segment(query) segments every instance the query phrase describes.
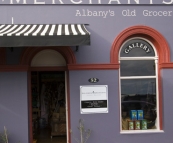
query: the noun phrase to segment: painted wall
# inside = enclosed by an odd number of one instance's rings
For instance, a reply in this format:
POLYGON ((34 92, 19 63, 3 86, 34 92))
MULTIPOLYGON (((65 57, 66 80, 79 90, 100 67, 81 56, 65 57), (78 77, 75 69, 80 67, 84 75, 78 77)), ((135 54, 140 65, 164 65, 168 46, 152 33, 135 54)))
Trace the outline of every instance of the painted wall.
MULTIPOLYGON (((77 128, 79 125, 79 119, 84 119, 84 122, 86 129, 91 129, 92 131, 91 137, 89 138, 88 142, 105 143, 107 142, 114 143, 117 139, 115 134, 119 135, 119 128, 120 130, 119 121, 119 107, 118 86, 118 71, 109 70, 97 71, 93 70, 95 71, 70 71, 70 97, 71 125, 72 130, 75 137, 79 138, 79 132, 77 128), (108 85, 108 103, 109 113, 88 114, 80 114, 80 88, 78 88, 82 85, 95 85, 90 83, 89 84, 88 79, 92 77, 96 77, 100 80, 99 81, 96 85, 108 85)), ((73 137, 72 139, 72 143, 76 143, 73 137)))
MULTIPOLYGON (((0 24, 12 24, 12 16, 13 18, 14 24, 48 24, 79 23, 90 24, 86 27, 91 33, 91 46, 83 46, 79 47, 79 51, 74 53, 76 57, 78 63, 109 63, 110 59, 110 50, 113 42, 117 35, 125 29, 131 26, 140 25, 145 25, 155 29, 163 35, 167 41, 171 49, 171 59, 173 62, 173 44, 172 35, 173 31, 172 27, 173 19, 173 12, 170 12, 170 17, 168 13, 167 16, 143 16, 148 14, 146 13, 143 14, 144 10, 155 11, 168 11, 166 12, 172 11, 172 5, 155 5, 157 6, 149 5, 138 6, 130 5, 95 5, 35 5, 0 5, 0 24), (104 13, 103 16, 98 16, 100 11, 104 13), (130 15, 128 16, 122 16, 124 15, 130 15), (135 14, 137 16, 131 16, 135 14), (86 16, 91 15, 93 16, 86 16)), ((76 48, 71 48, 74 50, 76 48)))
MULTIPOLYGON (((81 23, 90 24, 86 27, 91 33, 91 46, 80 46, 78 52, 74 52, 78 63, 82 64, 95 63, 110 63, 110 50, 114 40, 119 33, 130 26, 141 25, 145 25, 155 29, 163 35, 167 41, 170 47, 171 57, 171 61, 173 61, 173 42, 172 38, 173 34, 173 30, 172 26, 173 20, 173 12, 170 12, 170 16, 145 16, 144 10, 157 11, 172 11, 173 7, 172 5, 167 6, 163 5, 147 5, 141 6, 129 5, 78 5, 10 5, 0 5, 0 24, 11 24, 13 19, 15 24, 34 24, 81 23), (99 11, 106 13, 101 16, 97 15, 99 11)), ((172 69, 168 69, 166 70, 162 70, 163 90, 163 112, 164 116, 163 121, 163 125, 164 133, 142 134, 124 135, 120 135, 119 118, 118 74, 118 70, 70 71, 70 90, 71 126, 75 136, 79 137, 77 132, 78 120, 82 117, 85 121, 86 128, 92 129, 93 131, 89 142, 102 143, 108 142, 111 143, 125 143, 128 141, 129 143, 136 142, 144 143, 148 142, 157 143, 173 143, 172 134, 173 130, 172 121, 172 102, 173 98, 171 98, 172 88, 172 69), (96 77, 100 80, 98 84, 103 85, 108 85, 109 113, 101 114, 92 114, 84 115, 80 114, 80 98, 79 85, 89 85, 88 79, 92 77, 96 77)), ((14 135, 10 136, 15 140, 19 139, 23 142, 27 143, 28 135, 27 137, 28 130, 27 123, 27 88, 26 73, 0 73, 0 102, 2 106, 0 111, 4 116, 0 118, 0 127, 2 128, 6 122, 9 125, 6 125, 14 135), (17 103, 13 109, 14 104, 9 104, 7 100, 13 98, 12 103, 17 103), (16 128, 20 131, 18 133, 14 132, 16 128), (11 90, 6 90, 7 86, 11 88, 11 90), (15 99, 14 95, 20 97, 15 99), (7 107, 10 108, 6 113, 7 107), (8 116, 9 120, 5 120, 8 116), (15 100, 23 100, 21 101, 17 101, 15 100), (22 115, 22 118, 18 118, 22 115), (22 134, 19 134, 21 130, 22 134), (15 116, 12 114, 16 113, 15 116)), ((17 64, 19 61, 22 49, 15 48, 13 52, 7 51, 7 64, 17 64)), ((74 138, 71 143, 75 143, 74 138)), ((72 50, 76 50, 73 46, 72 50)))
MULTIPOLYGON (((137 142, 144 143, 148 142, 149 143, 173 143, 172 133, 173 129, 172 121, 173 115, 171 114, 173 101, 172 94, 172 83, 173 79, 172 76, 173 70, 162 70, 163 84, 163 127, 164 133, 134 134, 120 134, 119 107, 119 97, 118 93, 119 89, 118 78, 118 71, 108 70, 103 71, 70 71, 70 96, 71 122, 71 126, 73 133, 75 137, 80 138, 78 129, 79 123, 78 124, 79 119, 84 119, 85 128, 88 129, 88 128, 92 130, 92 134, 88 141, 88 142, 103 143, 109 142, 110 143, 128 143, 126 142, 132 143, 137 142), (109 113, 87 114, 80 114, 80 91, 79 87, 82 85, 93 85, 88 82, 88 79, 92 77, 97 77, 99 80, 98 85, 108 85, 108 99, 109 113)), ((73 137, 72 138, 72 143, 76 143, 73 137)))
POLYGON ((22 143, 28 143, 28 111, 27 92, 27 74, 24 72, 5 72, 7 73, 0 72, 0 132, 2 133, 5 125, 6 129, 7 128, 9 136, 9 142, 14 143, 18 143, 19 141, 22 143))

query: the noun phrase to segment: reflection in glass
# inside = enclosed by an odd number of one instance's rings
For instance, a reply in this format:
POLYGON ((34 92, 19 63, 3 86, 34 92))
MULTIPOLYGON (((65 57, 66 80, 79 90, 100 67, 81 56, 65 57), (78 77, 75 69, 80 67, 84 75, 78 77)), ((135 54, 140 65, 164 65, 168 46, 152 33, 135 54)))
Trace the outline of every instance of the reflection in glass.
POLYGON ((122 79, 121 82, 121 100, 122 118, 122 128, 123 130, 127 130, 127 125, 124 124, 128 122, 126 122, 124 121, 131 120, 130 115, 131 110, 142 110, 144 114, 143 118, 147 121, 147 128, 150 129, 156 129, 157 127, 155 126, 156 118, 156 79, 122 79))
POLYGON ((156 80, 154 79, 122 79, 121 82, 121 94, 133 95, 138 94, 142 95, 145 94, 156 94, 156 87, 155 89, 156 84, 156 80))
POLYGON ((121 60, 120 67, 121 73, 120 71, 121 75, 122 76, 151 76, 155 75, 155 61, 153 60, 121 60))

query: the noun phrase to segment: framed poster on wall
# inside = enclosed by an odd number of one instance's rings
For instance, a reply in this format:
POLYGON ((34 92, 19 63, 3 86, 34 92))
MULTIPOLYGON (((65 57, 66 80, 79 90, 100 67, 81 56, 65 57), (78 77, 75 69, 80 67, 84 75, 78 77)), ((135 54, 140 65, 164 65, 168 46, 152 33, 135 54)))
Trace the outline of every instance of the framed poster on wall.
POLYGON ((80 86, 80 110, 81 114, 99 113, 108 113, 108 85, 83 85, 85 86, 80 86))

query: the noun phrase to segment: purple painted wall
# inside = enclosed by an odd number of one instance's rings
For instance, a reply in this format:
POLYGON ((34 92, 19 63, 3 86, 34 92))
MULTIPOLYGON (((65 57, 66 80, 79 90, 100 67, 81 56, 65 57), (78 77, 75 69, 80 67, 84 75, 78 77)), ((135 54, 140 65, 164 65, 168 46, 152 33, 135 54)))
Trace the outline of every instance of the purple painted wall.
MULTIPOLYGON (((169 16, 144 16, 143 12, 144 10, 157 11, 173 11, 173 5, 145 5, 141 6, 131 5, 0 5, 0 24, 12 24, 12 16, 14 20, 14 24, 46 24, 81 23, 90 24, 86 27, 91 33, 91 46, 80 46, 78 52, 74 52, 78 63, 82 64, 99 63, 110 63, 110 52, 112 44, 117 35, 128 27, 138 25, 145 25, 155 29, 163 35, 167 41, 170 47, 171 57, 171 61, 173 61, 173 25, 172 27, 173 19, 173 13, 169 16), (107 12, 106 16, 77 16, 77 12, 79 12, 83 15, 84 11, 90 11, 95 12, 102 11, 107 12), (135 11, 135 16, 122 16, 123 11, 131 12, 135 11), (111 12, 115 12, 113 16, 111 16, 111 12)), ((173 69, 162 70, 163 91, 163 125, 164 133, 140 134, 121 135, 119 127, 119 100, 118 89, 119 85, 118 80, 118 70, 70 71, 70 98, 71 126, 75 136, 78 136, 77 128, 79 119, 82 118, 85 120, 85 127, 93 130, 91 137, 88 142, 99 143, 132 143, 136 142, 145 143, 173 143, 172 132, 173 132, 172 117, 172 105, 173 101, 172 94, 172 75, 173 69), (108 85, 109 113, 101 114, 88 114, 84 115, 80 114, 80 98, 79 85, 91 85, 87 80, 92 77, 100 78, 97 84, 104 85, 108 85)), ((12 134, 10 138, 14 138, 14 141, 20 140, 22 142, 27 143, 28 135, 27 91, 27 78, 26 73, 19 73, 0 73, 0 114, 4 116, 0 116, 0 129, 1 131, 5 123, 12 134)), ((18 64, 22 50, 15 48, 13 52, 8 51, 7 47, 7 64, 18 64)), ((74 138, 71 143, 75 143, 74 138)), ((71 47, 74 51, 75 47, 71 47)))
MULTIPOLYGON (((93 130, 91 136, 87 142, 104 143, 108 142, 111 143, 128 143, 126 142, 132 143, 137 142, 144 143, 148 142, 149 143, 172 143, 173 141, 172 135, 173 129, 172 121, 173 115, 171 114, 172 110, 172 106, 173 100, 172 95, 173 91, 171 86, 172 86, 173 77, 172 76, 173 70, 163 70, 162 74, 163 78, 163 127, 164 133, 160 133, 128 134, 120 134, 119 108, 119 96, 118 71, 108 70, 102 71, 70 71, 70 97, 71 103, 70 107, 71 111, 71 122, 72 126, 71 127, 76 137, 79 138, 79 132, 77 128, 79 126, 78 121, 80 119, 84 119, 85 126, 87 130, 89 128, 93 130), (80 91, 79 87, 82 85, 95 85, 88 83, 88 79, 92 77, 97 77, 100 81, 96 85, 108 85, 108 97, 109 113, 95 114, 80 114, 80 91)), ((72 143, 76 143, 73 137, 72 138, 72 143)))
MULTIPOLYGON (((116 137, 115 134, 119 134, 119 110, 118 81, 118 71, 108 70, 101 71, 97 71, 93 70, 95 71, 70 71, 70 95, 71 123, 71 127, 73 131, 75 136, 79 138, 79 133, 77 128, 79 125, 78 121, 80 120, 78 119, 84 119, 84 123, 87 130, 89 127, 92 131, 91 137, 89 138, 88 142, 103 143, 110 142, 112 143, 116 141, 116 137), (99 79, 99 82, 95 84, 98 85, 108 85, 108 103, 109 113, 88 114, 80 114, 80 88, 78 88, 82 85, 95 85, 88 82, 88 79, 92 77, 95 77, 99 79)), ((75 143, 75 141, 72 137, 72 143, 75 143)))
POLYGON ((22 143, 28 143, 28 110, 27 91, 27 74, 23 72, 5 72, 7 73, 0 72, 0 132, 2 133, 5 125, 7 129, 9 136, 9 142, 12 143, 18 143, 19 141, 22 143))
POLYGON ((75 53, 76 58, 78 63, 110 63, 110 50, 113 42, 116 37, 121 32, 125 29, 131 26, 140 25, 144 25, 149 26, 157 30, 164 36, 168 43, 171 49, 171 60, 173 60, 173 49, 172 45, 173 45, 172 35, 173 31, 172 27, 173 19, 173 11, 170 16, 144 16, 143 13, 144 10, 157 11, 172 11, 173 7, 172 5, 164 5, 162 6, 158 5, 154 6, 150 5, 139 6, 125 5, 118 5, 120 6, 114 5, 0 5, 0 24, 12 24, 12 16, 13 18, 14 24, 44 24, 81 23, 90 24, 86 27, 91 33, 91 45, 87 46, 79 47, 79 51, 75 53), (87 13, 87 10, 94 12, 103 11, 108 14, 106 16, 79 16, 78 12, 83 15, 87 13), (130 15, 131 12, 135 11, 136 16, 123 16, 122 13, 126 14, 125 10, 127 10, 127 14, 130 15))

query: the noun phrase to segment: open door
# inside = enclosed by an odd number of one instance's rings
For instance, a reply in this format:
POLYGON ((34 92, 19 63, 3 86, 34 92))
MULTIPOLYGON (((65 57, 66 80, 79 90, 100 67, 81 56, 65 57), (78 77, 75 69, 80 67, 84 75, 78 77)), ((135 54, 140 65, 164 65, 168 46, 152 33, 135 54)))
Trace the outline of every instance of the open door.
POLYGON ((65 72, 63 71, 33 71, 35 72, 31 72, 32 102, 32 113, 33 121, 32 119, 33 129, 33 136, 34 140, 38 143, 53 143, 51 142, 56 143, 60 142, 63 143, 67 143, 66 115, 66 93, 65 72))

